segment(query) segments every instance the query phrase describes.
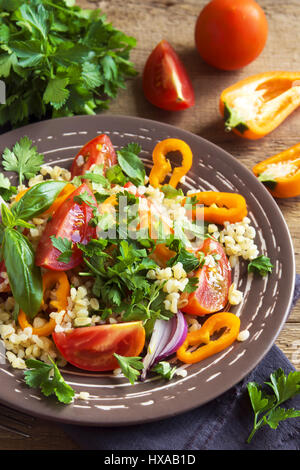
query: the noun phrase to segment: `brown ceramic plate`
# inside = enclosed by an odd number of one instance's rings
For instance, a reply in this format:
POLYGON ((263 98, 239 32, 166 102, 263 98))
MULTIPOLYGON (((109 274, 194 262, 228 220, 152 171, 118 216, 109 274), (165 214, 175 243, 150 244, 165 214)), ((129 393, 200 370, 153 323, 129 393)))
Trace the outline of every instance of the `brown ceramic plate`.
POLYGON ((275 267, 272 274, 265 278, 248 275, 246 263, 240 263, 234 274, 238 287, 245 295, 244 302, 231 310, 240 314, 242 330, 248 329, 251 337, 245 342, 238 342, 224 351, 195 365, 186 366, 187 377, 175 377, 171 382, 150 379, 132 386, 124 378, 116 378, 112 374, 90 373, 67 367, 63 372, 64 378, 77 392, 88 391, 91 397, 88 401, 76 400, 70 405, 58 404, 55 399, 46 398, 24 384, 22 371, 13 370, 5 360, 5 351, 1 350, 0 379, 0 401, 21 411, 47 419, 76 424, 111 426, 142 423, 169 417, 197 407, 217 397, 243 379, 261 360, 273 344, 287 317, 292 300, 295 272, 293 248, 288 228, 276 203, 263 186, 247 169, 225 151, 200 137, 166 124, 132 117, 99 115, 57 119, 33 124, 0 136, 0 152, 6 147, 12 147, 19 138, 26 135, 35 142, 39 151, 44 154, 47 164, 69 167, 73 158, 82 145, 100 133, 108 133, 116 148, 134 141, 139 143, 143 149, 141 156, 147 168, 151 168, 151 152, 157 142, 168 137, 183 139, 190 145, 194 156, 193 167, 186 179, 185 189, 196 188, 240 193, 246 198, 252 223, 257 231, 256 242, 261 253, 269 255, 275 267))

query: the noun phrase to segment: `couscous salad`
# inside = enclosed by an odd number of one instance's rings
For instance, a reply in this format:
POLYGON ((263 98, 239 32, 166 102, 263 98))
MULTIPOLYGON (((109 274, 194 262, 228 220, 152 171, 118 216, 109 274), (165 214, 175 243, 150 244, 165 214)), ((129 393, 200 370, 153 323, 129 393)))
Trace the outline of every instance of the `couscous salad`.
POLYGON ((180 186, 192 165, 192 151, 186 143, 177 139, 167 139, 158 143, 153 150, 153 165, 148 177, 139 155, 141 150, 138 144, 132 143, 116 151, 109 137, 103 133, 87 143, 77 154, 70 169, 48 166, 30 140, 26 136, 2 154, 4 170, 18 173, 18 185, 13 186, 4 174, 0 174, 1 214, 0 334, 6 349, 6 356, 12 367, 27 371, 42 363, 62 367, 68 363, 80 369, 90 371, 112 371, 123 374, 133 383, 137 380, 145 380, 148 374, 158 374, 167 379, 186 372, 167 361, 173 355, 182 364, 196 363, 221 351, 237 341, 245 341, 250 334, 242 329, 239 316, 230 312, 232 306, 243 303, 243 294, 232 281, 232 270, 241 258, 247 261, 249 270, 264 276, 273 270, 269 258, 260 254, 255 243, 256 232, 248 217, 246 200, 240 194, 209 191, 189 191, 185 195, 180 186), (181 152, 182 164, 173 169, 167 157, 173 151, 181 152))

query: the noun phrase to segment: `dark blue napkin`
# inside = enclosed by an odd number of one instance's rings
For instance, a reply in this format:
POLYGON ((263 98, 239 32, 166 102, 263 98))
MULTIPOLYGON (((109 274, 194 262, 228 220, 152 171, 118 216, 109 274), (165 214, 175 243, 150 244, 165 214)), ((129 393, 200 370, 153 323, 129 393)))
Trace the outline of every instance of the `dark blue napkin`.
MULTIPOLYGON (((280 367, 287 373, 296 370, 278 347, 274 345, 264 358, 254 370, 238 384, 216 399, 196 409, 178 416, 149 424, 124 427, 100 428, 63 425, 65 432, 84 450, 111 450, 115 451, 130 450, 175 450, 179 451, 214 450, 300 450, 300 418, 294 418, 281 422, 275 431, 266 426, 259 430, 255 435, 250 444, 245 443, 247 438, 251 431, 253 423, 253 414, 249 399, 247 388, 247 382, 252 381, 262 383, 268 380, 271 373, 280 367)), ((297 275, 292 309, 300 297, 300 275, 297 275)), ((284 405, 284 407, 300 409, 300 396, 298 395, 284 405)))

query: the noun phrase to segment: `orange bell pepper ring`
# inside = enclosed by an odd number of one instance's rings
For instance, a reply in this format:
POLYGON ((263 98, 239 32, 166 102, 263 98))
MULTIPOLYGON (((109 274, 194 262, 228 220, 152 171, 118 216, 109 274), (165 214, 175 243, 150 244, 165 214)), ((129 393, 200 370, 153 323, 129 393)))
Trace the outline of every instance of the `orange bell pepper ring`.
POLYGON ((171 163, 165 156, 170 152, 180 151, 182 157, 182 166, 174 168, 170 178, 169 185, 176 188, 182 177, 185 176, 192 166, 193 154, 188 144, 179 139, 169 138, 158 143, 154 148, 152 157, 154 165, 153 166, 149 176, 150 185, 156 188, 162 184, 167 176, 172 170, 171 163))
POLYGON ((274 71, 255 75, 240 81, 226 89, 221 93, 220 100, 220 111, 225 121, 225 128, 229 131, 231 130, 240 136, 249 139, 258 139, 263 137, 271 132, 276 128, 295 110, 300 106, 300 72, 294 72, 274 71))
POLYGON ((248 215, 247 206, 245 198, 239 194, 235 193, 231 193, 210 191, 205 191, 192 194, 183 200, 182 204, 186 207, 187 213, 190 217, 192 215, 193 220, 204 218, 204 220, 209 222, 222 225, 227 221, 231 223, 235 223, 244 220, 242 219, 248 215), (195 204, 203 205, 203 209, 200 206, 198 210, 193 204, 191 209, 189 209, 189 198, 196 198, 197 203, 195 204))
POLYGON ((295 197, 300 195, 300 143, 292 147, 259 163, 253 167, 253 172, 266 187, 275 198, 286 198, 295 197))
POLYGON ((183 344, 177 351, 177 358, 182 362, 190 364, 196 363, 225 349, 231 345, 237 339, 240 329, 240 318, 229 312, 222 312, 214 314, 207 319, 199 330, 189 332, 183 344), (225 328, 225 330, 217 339, 213 340, 211 339, 212 335, 225 328), (188 351, 189 346, 198 346, 197 350, 188 351))
MULTIPOLYGON (((45 302, 53 288, 56 288, 56 299, 50 300, 49 305, 50 309, 54 309, 59 312, 59 311, 66 310, 68 303, 68 297, 70 294, 70 284, 67 276, 65 272, 51 271, 47 271, 43 276, 43 300, 41 308, 45 307, 45 302)), ((23 330, 27 327, 32 327, 32 334, 40 336, 49 336, 53 331, 56 325, 55 319, 50 318, 46 324, 40 327, 35 328, 30 324, 24 311, 20 310, 18 317, 19 324, 23 330)))

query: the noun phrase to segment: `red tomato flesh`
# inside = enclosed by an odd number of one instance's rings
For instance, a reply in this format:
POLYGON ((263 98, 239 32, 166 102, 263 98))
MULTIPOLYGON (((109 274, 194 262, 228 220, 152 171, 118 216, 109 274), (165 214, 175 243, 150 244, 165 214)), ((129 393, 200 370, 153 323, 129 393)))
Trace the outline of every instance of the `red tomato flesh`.
POLYGON ((71 169, 71 175, 73 179, 76 176, 82 175, 86 173, 90 168, 93 164, 99 165, 103 165, 103 172, 105 175, 105 169, 116 164, 117 164, 117 156, 111 141, 107 135, 103 134, 93 139, 89 142, 83 146, 76 156, 72 164, 71 169))
POLYGON ((81 203, 74 201, 74 197, 78 196, 86 192, 92 197, 96 207, 97 202, 87 184, 83 184, 73 192, 58 208, 53 216, 48 222, 40 239, 36 252, 36 265, 49 269, 59 271, 65 271, 73 268, 82 263, 82 252, 77 248, 76 243, 86 244, 92 238, 96 238, 96 229, 88 224, 93 215, 93 208, 81 201, 81 203), (72 241, 73 245, 72 249, 73 253, 68 264, 57 260, 62 253, 53 246, 50 236, 65 238, 72 241))
POLYGON ((52 336, 57 348, 65 359, 71 364, 83 370, 98 371, 112 370, 119 367, 118 360, 113 356, 114 352, 122 356, 133 357, 139 356, 145 344, 145 331, 140 321, 135 322, 101 325, 90 327, 83 327, 74 329, 69 332, 54 332, 52 336))
POLYGON ((199 251, 203 252, 205 256, 209 255, 209 263, 198 269, 195 275, 199 280, 198 287, 196 291, 190 294, 188 300, 189 302, 187 306, 181 309, 184 312, 193 315, 204 315, 220 311, 226 306, 228 299, 228 293, 231 282, 231 267, 226 255, 221 245, 217 242, 209 238, 205 240, 199 251))
POLYGON ((190 80, 184 67, 177 54, 167 41, 162 40, 151 53, 146 62, 143 73, 143 88, 145 96, 153 105, 163 109, 173 111, 185 109, 194 105, 195 101, 194 91, 190 80))

